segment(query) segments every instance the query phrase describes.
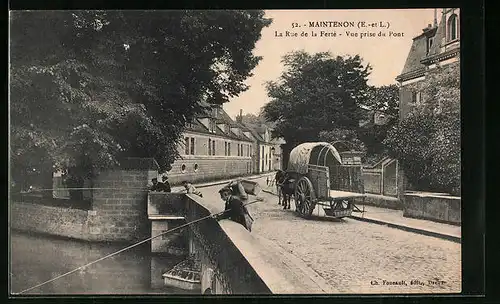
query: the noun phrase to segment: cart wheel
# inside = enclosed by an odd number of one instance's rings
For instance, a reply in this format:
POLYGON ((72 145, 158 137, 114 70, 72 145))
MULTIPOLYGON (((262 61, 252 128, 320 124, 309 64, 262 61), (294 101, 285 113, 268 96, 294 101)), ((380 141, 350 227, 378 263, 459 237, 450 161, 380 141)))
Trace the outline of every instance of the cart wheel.
POLYGON ((315 207, 316 201, 314 190, 311 181, 306 177, 302 177, 297 183, 295 188, 295 192, 294 196, 297 208, 297 212, 304 217, 310 217, 315 207))

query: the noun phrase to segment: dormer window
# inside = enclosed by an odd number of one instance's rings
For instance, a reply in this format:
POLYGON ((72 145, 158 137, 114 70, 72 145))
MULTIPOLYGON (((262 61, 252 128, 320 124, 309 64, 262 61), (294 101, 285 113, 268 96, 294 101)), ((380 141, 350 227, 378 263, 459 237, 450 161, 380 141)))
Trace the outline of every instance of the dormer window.
POLYGON ((217 127, 215 120, 211 119, 209 123, 209 131, 213 133, 217 132, 216 131, 216 127, 217 127))
POLYGON ((448 41, 452 41, 458 39, 458 17, 456 14, 452 14, 448 19, 447 26, 447 35, 448 41))
POLYGON ((433 38, 431 37, 427 39, 427 46, 426 53, 427 55, 430 51, 433 44, 433 38))

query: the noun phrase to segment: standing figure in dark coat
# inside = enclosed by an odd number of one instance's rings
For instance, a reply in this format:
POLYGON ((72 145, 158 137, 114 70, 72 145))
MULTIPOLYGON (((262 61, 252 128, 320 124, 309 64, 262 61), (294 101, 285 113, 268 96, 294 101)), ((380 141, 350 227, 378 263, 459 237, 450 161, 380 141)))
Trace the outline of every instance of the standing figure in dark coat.
POLYGON ((159 185, 158 180, 157 178, 154 178, 150 181, 152 182, 152 186, 149 187, 149 190, 152 191, 158 191, 158 189, 159 185))
POLYGON ((166 192, 171 192, 171 187, 168 181, 168 176, 164 175, 163 174, 162 181, 164 186, 163 187, 163 191, 166 192))
POLYGON ((153 178, 152 180, 152 184, 154 184, 150 187, 150 191, 161 192, 171 192, 170 184, 167 181, 167 184, 161 183, 163 182, 158 182, 157 178, 153 178))
POLYGON ((221 198, 225 203, 225 208, 226 212, 217 219, 222 219, 227 218, 232 220, 243 225, 250 232, 254 220, 251 216, 248 210, 244 204, 247 200, 248 196, 243 187, 240 181, 233 181, 228 185, 222 188, 219 192, 221 198))

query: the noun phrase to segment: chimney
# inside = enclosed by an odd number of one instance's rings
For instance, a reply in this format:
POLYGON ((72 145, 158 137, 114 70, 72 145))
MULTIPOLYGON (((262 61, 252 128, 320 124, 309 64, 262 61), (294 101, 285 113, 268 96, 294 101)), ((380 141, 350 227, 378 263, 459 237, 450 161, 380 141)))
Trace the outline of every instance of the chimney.
POLYGON ((435 8, 434 11, 434 27, 437 27, 437 8, 435 8))
POLYGON ((242 123, 242 109, 240 109, 240 114, 236 117, 236 121, 239 123, 242 123))

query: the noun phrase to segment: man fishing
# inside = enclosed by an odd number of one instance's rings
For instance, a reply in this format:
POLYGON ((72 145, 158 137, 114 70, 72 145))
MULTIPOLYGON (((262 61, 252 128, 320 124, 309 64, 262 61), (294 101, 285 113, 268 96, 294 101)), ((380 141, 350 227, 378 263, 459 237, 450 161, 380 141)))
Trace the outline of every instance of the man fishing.
POLYGON ((224 219, 229 219, 241 224, 249 231, 251 232, 251 228, 254 220, 251 216, 248 210, 244 204, 248 200, 248 196, 240 180, 235 180, 218 191, 221 197, 221 198, 225 203, 225 208, 226 212, 221 215, 217 217, 217 220, 224 219))

